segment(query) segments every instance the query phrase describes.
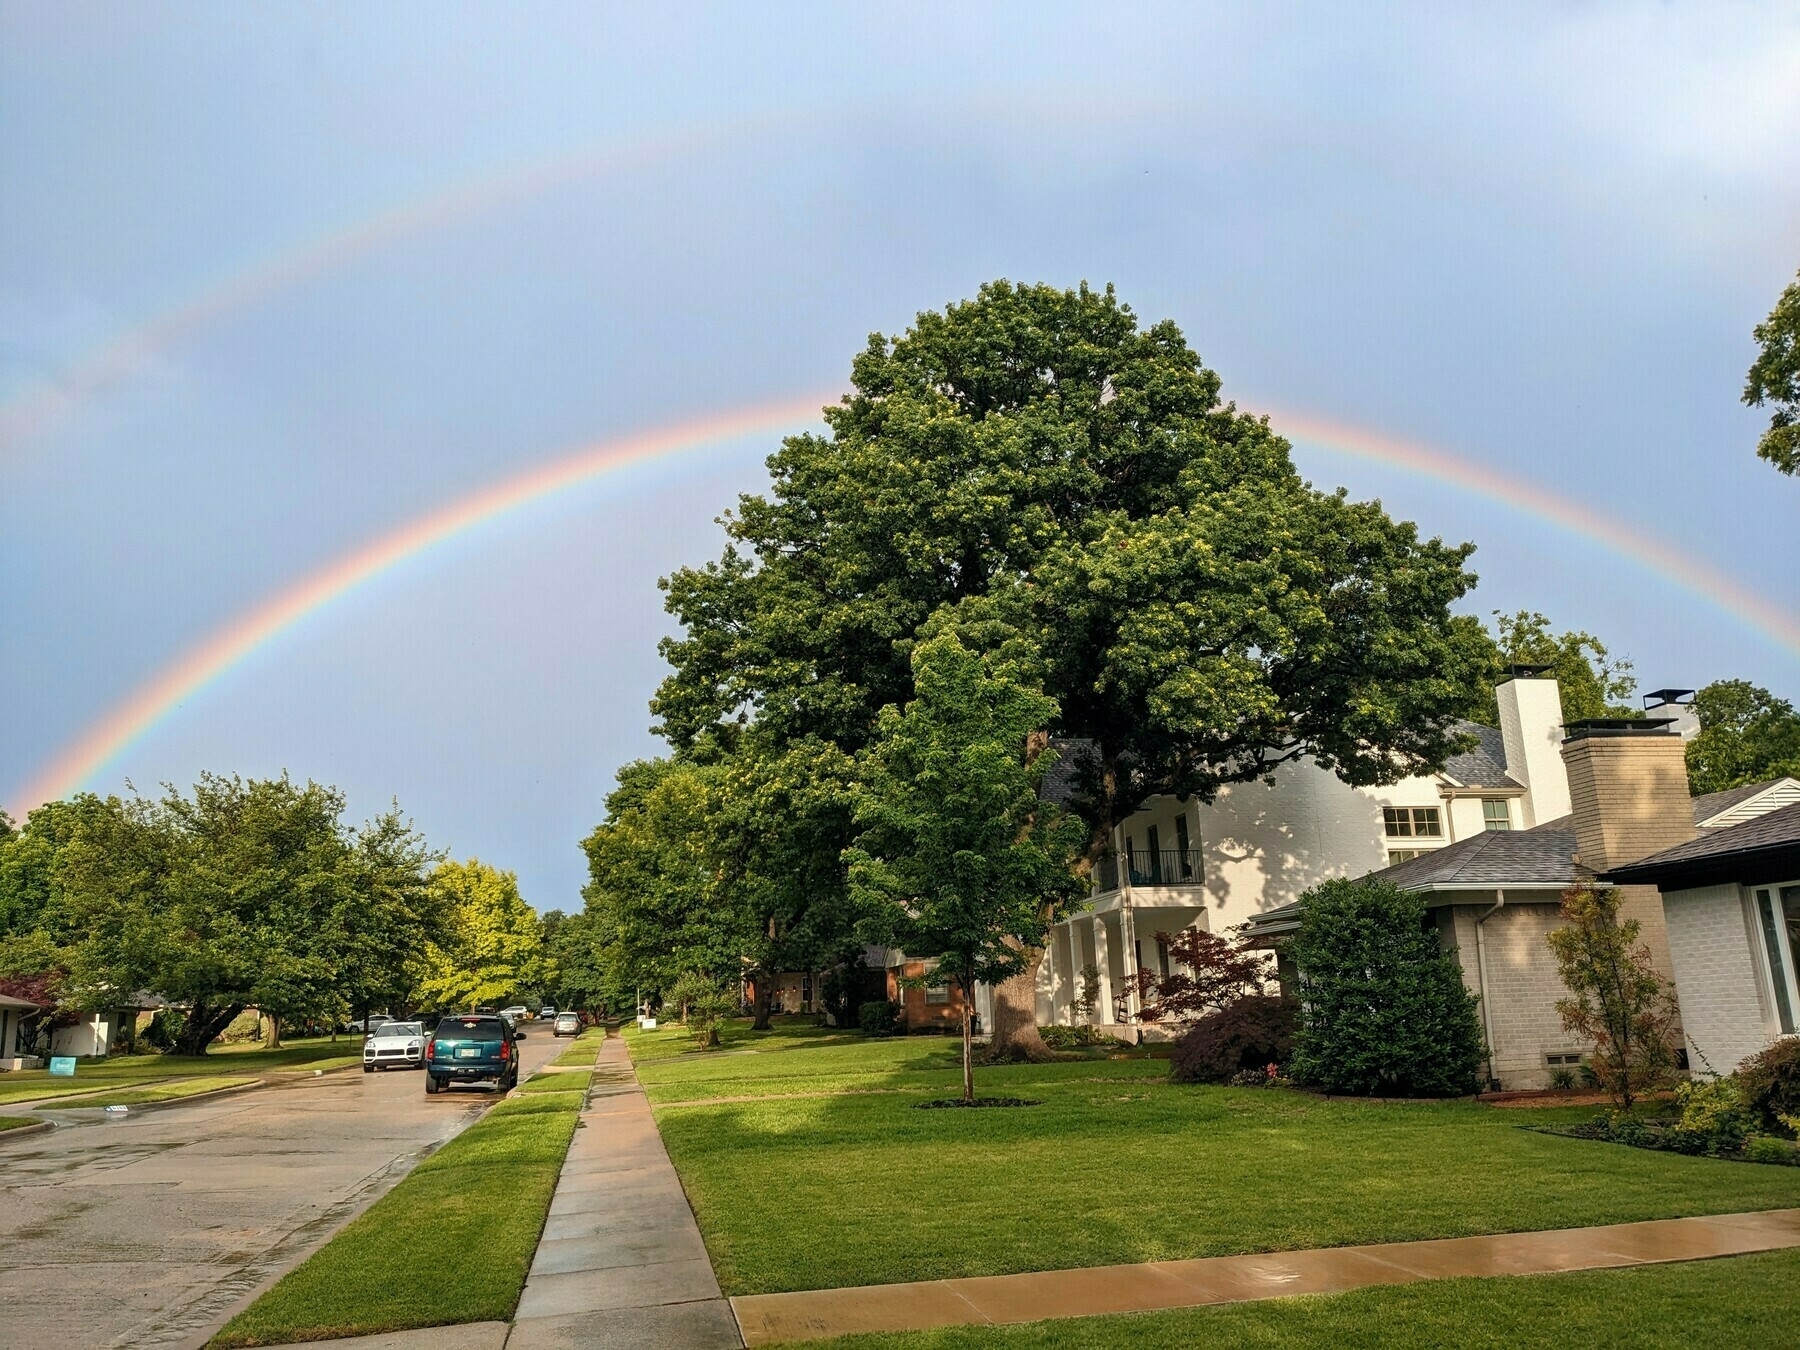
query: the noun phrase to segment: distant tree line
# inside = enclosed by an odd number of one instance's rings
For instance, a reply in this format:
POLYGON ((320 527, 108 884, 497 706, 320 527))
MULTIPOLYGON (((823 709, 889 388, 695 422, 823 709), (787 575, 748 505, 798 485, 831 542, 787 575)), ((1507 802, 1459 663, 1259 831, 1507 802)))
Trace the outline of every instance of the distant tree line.
POLYGON ((16 988, 60 1011, 120 1009, 146 993, 179 1011, 174 1050, 198 1055, 247 1008, 260 1012, 277 1041, 282 1025, 331 1024, 377 1011, 463 1008, 547 987, 555 981, 538 917, 520 896, 513 876, 477 861, 447 862, 394 807, 360 826, 346 823, 342 793, 315 783, 205 775, 188 795, 169 787, 159 798, 82 795, 41 805, 17 828, 0 815, 0 987, 16 988))

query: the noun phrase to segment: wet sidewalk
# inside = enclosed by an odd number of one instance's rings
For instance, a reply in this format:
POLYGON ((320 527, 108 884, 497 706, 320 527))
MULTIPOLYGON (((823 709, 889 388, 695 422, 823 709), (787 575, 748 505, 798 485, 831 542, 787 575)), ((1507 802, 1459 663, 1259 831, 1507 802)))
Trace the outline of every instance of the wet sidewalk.
POLYGON ((687 1199, 661 1141, 623 1040, 612 1036, 599 1051, 590 1099, 565 1161, 537 1252, 506 1345, 508 1350, 619 1346, 645 1350, 710 1350, 743 1345, 729 1304, 723 1299, 687 1199))
POLYGON ((1535 1274, 1693 1260, 1800 1246, 1800 1208, 1549 1231, 1175 1261, 740 1297, 729 1300, 748 1347, 859 1333, 916 1330, 959 1325, 996 1325, 1058 1318, 1182 1308, 1303 1294, 1322 1294, 1447 1277, 1535 1274))

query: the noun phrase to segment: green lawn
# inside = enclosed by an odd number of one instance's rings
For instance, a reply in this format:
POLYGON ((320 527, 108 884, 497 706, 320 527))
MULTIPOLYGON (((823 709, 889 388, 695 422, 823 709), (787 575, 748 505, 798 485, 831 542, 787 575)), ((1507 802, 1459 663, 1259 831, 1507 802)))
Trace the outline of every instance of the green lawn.
POLYGON ((212 1071, 252 1075, 285 1071, 307 1071, 361 1062, 361 1040, 341 1036, 335 1043, 326 1038, 287 1042, 280 1051, 263 1050, 257 1043, 213 1047, 206 1056, 144 1055, 115 1057, 103 1060, 79 1060, 74 1077, 52 1077, 47 1069, 10 1072, 0 1076, 0 1105, 94 1090, 103 1087, 144 1085, 152 1082, 191 1077, 212 1071))
POLYGON ((561 1071, 552 1073, 540 1072, 521 1084, 519 1090, 525 1093, 585 1092, 590 1085, 592 1077, 592 1071, 561 1071))
POLYGON ((31 1126, 40 1123, 35 1118, 28 1116, 0 1116, 0 1133, 10 1130, 31 1126))
POLYGON ((1800 1253, 1792 1250, 1701 1262, 1552 1275, 1444 1280, 1333 1295, 1291 1298, 1170 1312, 1082 1318, 1005 1327, 976 1327, 809 1342, 817 1350, 1054 1350, 1183 1350, 1195 1346, 1266 1347, 1270 1350, 1496 1350, 1666 1346, 1792 1347, 1800 1344, 1800 1253))
POLYGON ((256 1078, 223 1076, 206 1076, 124 1088, 69 1102, 69 1107, 96 1108, 117 1105, 140 1105, 177 1099, 258 1082, 256 1078))
POLYGON ((377 1333, 401 1329, 510 1318, 520 1296, 583 1100, 579 1093, 546 1093, 500 1103, 424 1162, 372 1207, 229 1323, 210 1345, 249 1346, 377 1333))
POLYGON ((568 1049, 564 1050, 553 1062, 558 1065, 586 1065, 592 1063, 601 1043, 605 1038, 604 1028, 587 1028, 573 1038, 568 1049))
POLYGON ((1544 1135, 1520 1126, 1590 1117, 1593 1109, 1501 1110, 1474 1103, 1382 1104, 1322 1099, 1284 1090, 1180 1087, 1168 1083, 1166 1062, 1103 1059, 978 1071, 978 1091, 1038 1099, 1038 1107, 970 1112, 913 1110, 913 1103, 949 1092, 956 1080, 955 1043, 930 1037, 877 1041, 789 1026, 760 1040, 737 1025, 720 1051, 693 1051, 682 1030, 626 1033, 667 1147, 685 1183, 726 1293, 750 1293, 1522 1230, 1800 1205, 1800 1170, 1722 1162, 1544 1135), (756 1100, 692 1104, 708 1097, 756 1100))

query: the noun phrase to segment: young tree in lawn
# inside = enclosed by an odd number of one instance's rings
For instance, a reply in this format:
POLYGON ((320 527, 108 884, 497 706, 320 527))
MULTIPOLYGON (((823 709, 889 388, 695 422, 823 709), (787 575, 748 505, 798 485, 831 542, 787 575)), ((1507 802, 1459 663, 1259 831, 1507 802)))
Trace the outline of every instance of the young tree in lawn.
POLYGON ((468 1009, 484 1004, 503 1002, 536 980, 543 952, 538 917, 520 895, 515 875, 472 859, 466 862, 444 861, 433 871, 430 883, 444 909, 443 939, 425 947, 426 970, 419 994, 431 1006, 445 1010, 468 1009))
POLYGON ((1666 1086, 1673 1079, 1676 1061, 1673 1032, 1677 1011, 1672 989, 1655 970, 1648 948, 1640 942, 1640 923, 1635 919, 1619 919, 1619 891, 1582 882, 1570 887, 1563 895, 1562 910, 1566 925, 1546 935, 1569 995, 1555 1004, 1565 1028, 1589 1040, 1594 1046, 1591 1063, 1594 1073, 1622 1110, 1629 1110, 1639 1095, 1666 1086))
POLYGON ((856 821, 862 832, 847 854, 851 890, 872 914, 871 933, 910 952, 936 955, 938 976, 947 978, 962 994, 963 1101, 973 1102, 972 1015, 976 985, 1011 979, 1026 965, 1026 953, 1041 948, 1046 927, 1084 890, 1069 869, 1084 833, 1081 823, 1040 798, 1039 788, 1054 752, 1027 753, 1057 710, 1013 653, 971 651, 953 629, 921 641, 912 652, 913 699, 904 707, 882 710, 878 738, 866 753, 856 821))
POLYGON ((1455 952, 1444 949, 1420 899, 1384 880, 1331 879, 1301 897, 1301 925, 1291 943, 1301 1015, 1289 1072, 1298 1081, 1329 1092, 1373 1096, 1451 1096, 1474 1091, 1484 1050, 1474 997, 1467 992, 1455 952))
POLYGON ((1785 288, 1770 316, 1752 331, 1760 351, 1748 374, 1742 402, 1758 408, 1772 402, 1776 407, 1769 428, 1760 438, 1757 453, 1785 474, 1800 473, 1800 279, 1785 288))
MULTIPOLYGON (((1420 539, 1413 526, 1303 481, 1274 427, 1221 401, 1219 383, 1170 322, 1144 328, 1112 292, 994 283, 969 302, 922 315, 901 338, 874 337, 852 365, 852 392, 825 413, 829 434, 790 437, 769 461, 773 492, 744 498, 726 522, 732 542, 720 561, 667 578, 668 607, 684 630, 663 647, 674 669, 652 703, 663 733, 680 754, 746 719, 776 746, 812 737, 855 755, 880 735, 880 710, 913 698, 912 646, 932 618, 983 601, 1038 647, 1055 720, 1036 730, 1092 744, 1078 769, 1089 865, 1105 851, 1113 829, 1154 793, 1210 796, 1224 784, 1262 778, 1305 755, 1354 784, 1388 782, 1435 767, 1462 744, 1455 728, 1489 670, 1491 643, 1476 620, 1449 611, 1475 580, 1464 566, 1471 548, 1420 539)), ((1035 948, 995 993, 994 1046, 1001 1054, 1045 1055, 1035 1024, 1035 948)))

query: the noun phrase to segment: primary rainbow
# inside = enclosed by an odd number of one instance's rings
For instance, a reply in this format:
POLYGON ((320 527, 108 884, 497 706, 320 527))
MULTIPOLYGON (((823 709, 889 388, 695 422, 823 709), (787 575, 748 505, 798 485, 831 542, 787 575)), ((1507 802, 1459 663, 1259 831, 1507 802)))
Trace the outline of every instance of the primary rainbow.
MULTIPOLYGON (((818 394, 736 409, 583 447, 467 495, 400 527, 301 578, 216 631, 115 706, 46 764, 20 794, 15 815, 79 789, 104 766, 205 686, 309 615, 382 573, 484 522, 631 465, 747 435, 788 430, 819 421, 819 409, 835 396, 818 394)), ((1303 445, 1396 467, 1495 501, 1586 539, 1680 585, 1786 649, 1800 656, 1800 620, 1724 573, 1591 508, 1444 451, 1336 421, 1283 410, 1272 418, 1281 434, 1303 445)))
POLYGON ((475 491, 411 521, 312 571, 224 625, 128 695, 55 755, 21 792, 14 815, 21 817, 32 807, 78 790, 104 766, 201 689, 308 616, 392 568, 472 528, 547 497, 648 460, 664 458, 748 435, 792 430, 820 421, 820 410, 834 395, 816 394, 734 409, 582 447, 475 491))

